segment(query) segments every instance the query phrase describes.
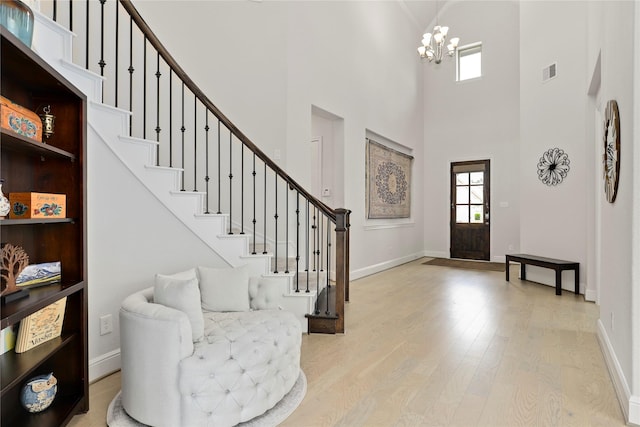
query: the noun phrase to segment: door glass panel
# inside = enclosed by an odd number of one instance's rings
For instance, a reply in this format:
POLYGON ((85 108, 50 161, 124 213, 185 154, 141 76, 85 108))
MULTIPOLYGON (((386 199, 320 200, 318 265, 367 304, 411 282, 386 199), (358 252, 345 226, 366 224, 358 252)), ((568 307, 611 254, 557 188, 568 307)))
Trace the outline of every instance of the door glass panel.
POLYGON ((482 185, 478 186, 474 186, 470 187, 470 193, 471 191, 470 199, 470 203, 475 203, 479 204, 483 203, 483 195, 484 189, 482 185))
POLYGON ((483 180, 484 172, 474 172, 470 173, 470 183, 473 185, 480 185, 484 184, 483 180))
POLYGON ((468 223, 469 221, 469 206, 467 205, 460 205, 456 206, 456 222, 459 223, 468 223))
POLYGON ((456 189, 456 204, 468 204, 469 202, 469 187, 467 186, 457 186, 456 189))
POLYGON ((456 176, 456 185, 468 185, 469 183, 469 173, 457 173, 456 176))
POLYGON ((482 205, 472 205, 470 206, 471 216, 471 223, 482 223, 483 221, 482 215, 483 207, 482 205))

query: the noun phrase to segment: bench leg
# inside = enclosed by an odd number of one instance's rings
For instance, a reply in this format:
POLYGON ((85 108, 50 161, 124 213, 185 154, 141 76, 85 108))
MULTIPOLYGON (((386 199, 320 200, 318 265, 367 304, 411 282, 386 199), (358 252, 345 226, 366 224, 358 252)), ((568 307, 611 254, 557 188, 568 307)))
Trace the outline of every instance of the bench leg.
POLYGON ((525 263, 521 261, 520 268, 520 272, 521 280, 526 280, 526 265, 525 263))
POLYGON ((575 294, 578 295, 579 293, 579 267, 576 267, 574 271, 575 279, 575 294))
POLYGON ((506 281, 509 281, 510 277, 509 276, 509 271, 510 263, 508 258, 507 257, 505 264, 505 275, 506 281))
POLYGON ((559 269, 555 269, 556 292, 556 295, 561 295, 562 287, 562 271, 559 269))

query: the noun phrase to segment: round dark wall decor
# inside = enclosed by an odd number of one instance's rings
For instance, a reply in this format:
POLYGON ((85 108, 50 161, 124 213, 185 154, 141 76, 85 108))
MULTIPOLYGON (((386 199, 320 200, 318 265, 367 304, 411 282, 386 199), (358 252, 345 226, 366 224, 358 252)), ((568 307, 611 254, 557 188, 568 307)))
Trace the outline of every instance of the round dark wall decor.
POLYGON ((540 159, 537 167, 538 178, 545 184, 549 186, 554 186, 560 184, 567 175, 570 168, 569 166, 570 162, 568 155, 564 150, 557 148, 553 148, 546 151, 540 159))
POLYGON ((407 198, 408 188, 408 183, 405 174, 400 166, 392 162, 382 162, 379 166, 375 177, 376 181, 378 197, 386 203, 391 204, 400 204, 407 198))
POLYGON ((607 104, 605 114, 603 141, 604 145, 603 166, 603 170, 604 188, 607 201, 611 203, 615 201, 617 194, 619 181, 620 163, 620 123, 618 106, 616 100, 610 100, 607 104))

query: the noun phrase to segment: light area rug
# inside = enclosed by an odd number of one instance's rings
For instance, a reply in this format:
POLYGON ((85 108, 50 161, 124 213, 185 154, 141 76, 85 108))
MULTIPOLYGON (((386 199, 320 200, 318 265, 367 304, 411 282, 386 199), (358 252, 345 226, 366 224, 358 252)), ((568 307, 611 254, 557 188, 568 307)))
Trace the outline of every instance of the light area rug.
MULTIPOLYGON (((284 396, 282 400, 267 412, 246 422, 238 424, 239 427, 274 427, 284 421, 288 416, 292 414, 302 401, 306 394, 307 386, 307 381, 304 372, 300 369, 300 374, 296 382, 288 394, 284 396)), ((109 427, 147 427, 146 425, 139 422, 129 416, 123 408, 121 398, 121 392, 118 392, 108 407, 107 416, 107 423, 109 427)))

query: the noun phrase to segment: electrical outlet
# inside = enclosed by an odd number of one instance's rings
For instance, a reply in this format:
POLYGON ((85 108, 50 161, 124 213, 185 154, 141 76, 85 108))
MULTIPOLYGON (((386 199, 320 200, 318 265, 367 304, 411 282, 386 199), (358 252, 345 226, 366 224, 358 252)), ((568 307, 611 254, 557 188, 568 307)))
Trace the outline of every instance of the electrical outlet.
POLYGON ((100 335, 105 335, 113 332, 113 327, 112 316, 111 314, 107 314, 100 317, 100 335))

